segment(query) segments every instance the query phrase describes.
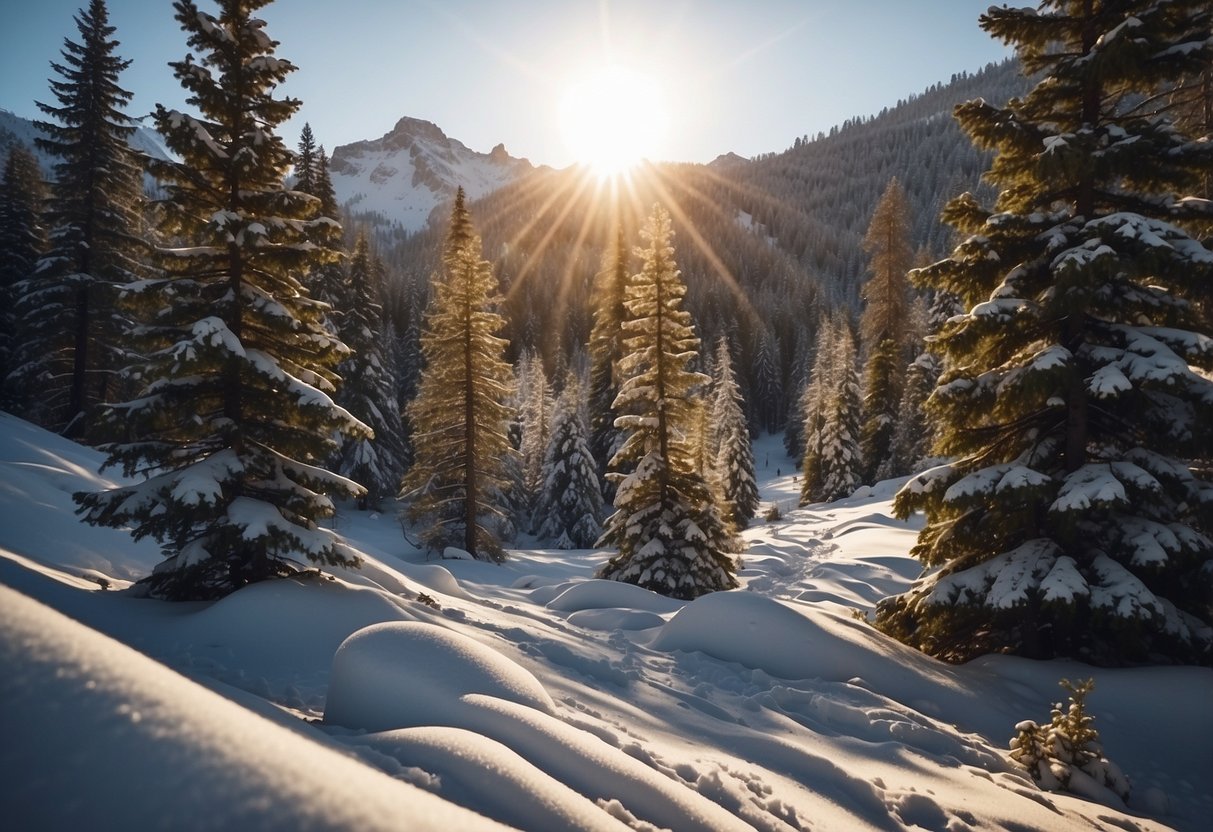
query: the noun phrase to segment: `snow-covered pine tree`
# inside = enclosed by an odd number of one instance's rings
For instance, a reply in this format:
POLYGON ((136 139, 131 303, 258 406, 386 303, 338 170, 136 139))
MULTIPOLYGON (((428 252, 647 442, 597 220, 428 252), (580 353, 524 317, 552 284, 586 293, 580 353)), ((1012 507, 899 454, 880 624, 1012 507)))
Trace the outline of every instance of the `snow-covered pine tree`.
POLYGON ((831 379, 824 407, 824 419, 819 430, 818 460, 820 483, 820 490, 814 497, 814 501, 830 502, 850 495, 861 483, 861 457, 859 447, 860 415, 861 411, 860 385, 856 363, 855 343, 850 327, 845 324, 836 328, 831 379))
POLYGON ((519 385, 522 397, 520 404, 521 427, 520 448, 522 463, 523 481, 527 520, 525 525, 526 531, 534 531, 538 519, 531 516, 545 481, 544 462, 552 431, 552 413, 554 406, 554 396, 544 368, 542 357, 538 353, 527 350, 521 363, 523 376, 519 385))
POLYGON ((0 184, 0 407, 29 416, 34 397, 28 395, 31 391, 21 386, 15 376, 10 377, 24 328, 15 313, 19 284, 31 276, 45 249, 46 237, 42 216, 46 198, 46 191, 38 161, 24 145, 14 143, 6 159, 0 184))
POLYGON ((543 466, 545 477, 539 496, 535 514, 539 537, 553 542, 559 548, 591 548, 602 533, 603 504, 596 465, 589 447, 581 384, 575 373, 570 371, 566 375, 563 389, 556 403, 552 419, 552 428, 543 466))
POLYGON ((93 0, 74 17, 80 41, 65 38, 61 62, 51 62, 57 77, 49 82, 57 104, 37 103, 50 120, 36 123, 44 137, 36 140, 41 149, 57 158, 44 220, 49 232, 49 247, 36 272, 21 284, 17 312, 24 334, 15 364, 18 384, 38 391, 40 423, 76 437, 90 435, 86 411, 113 393, 113 379, 128 360, 128 320, 116 305, 118 289, 139 274, 143 245, 141 239, 142 164, 127 142, 135 127, 121 111, 132 95, 118 84, 119 75, 131 62, 115 55, 117 45, 104 0, 93 0))
POLYGON ((176 0, 173 9, 193 51, 171 66, 200 116, 157 106, 154 120, 170 151, 182 161, 157 164, 155 173, 167 192, 162 206, 166 237, 182 241, 184 247, 162 249, 164 273, 126 289, 144 313, 145 360, 129 372, 142 389, 135 399, 109 407, 102 415, 130 438, 106 445, 109 465, 120 465, 128 476, 144 474, 144 481, 107 491, 75 495, 87 522, 133 528, 135 536, 160 540, 168 556, 146 581, 152 595, 179 600, 219 597, 251 582, 300 572, 303 558, 317 564, 356 565, 356 554, 316 521, 334 512, 330 494, 358 496, 360 486, 319 466, 332 454, 342 434, 367 435, 368 429, 332 401, 334 366, 349 350, 321 329, 321 306, 307 297, 298 278, 317 254, 308 239, 310 200, 282 187, 292 156, 274 130, 301 105, 296 99, 272 97, 294 66, 273 54, 277 45, 253 13, 268 0, 221 0, 219 17, 201 11, 190 0, 176 0))
POLYGON ((910 239, 911 223, 907 195, 895 176, 890 181, 877 204, 862 244, 869 257, 870 278, 863 287, 864 308, 860 323, 860 334, 866 361, 864 376, 863 415, 860 442, 862 461, 861 480, 874 483, 877 471, 890 455, 902 389, 902 375, 909 332, 908 324, 910 309, 907 274, 913 264, 913 250, 910 239))
POLYGON ((604 500, 611 501, 614 496, 614 484, 605 477, 610 460, 618 449, 621 438, 620 430, 615 427, 616 412, 613 407, 620 383, 618 363, 624 353, 622 324, 627 314, 624 303, 629 274, 629 255, 622 227, 616 229, 615 241, 602 270, 595 277, 593 292, 594 321, 589 342, 590 367, 588 401, 590 428, 590 443, 603 483, 604 500))
POLYGON ((716 347, 714 397, 711 410, 711 423, 717 439, 714 466, 719 485, 722 502, 721 511, 726 520, 738 528, 744 528, 756 513, 759 502, 754 459, 740 391, 733 370, 728 342, 722 338, 716 347))
POLYGON ((616 485, 615 508, 598 545, 618 547, 618 553, 601 569, 601 577, 635 584, 672 597, 689 598, 737 586, 733 559, 727 554, 732 542, 705 480, 694 472, 687 437, 695 392, 708 378, 687 368, 699 346, 690 315, 681 307, 686 291, 675 262, 669 213, 657 205, 641 235, 649 245, 637 251, 643 262, 642 270, 629 280, 625 303, 627 318, 623 323, 625 355, 618 364, 623 379, 614 407, 621 414, 615 422, 626 434, 611 464, 616 485))
POLYGON ((798 502, 803 505, 820 500, 823 486, 822 453, 823 428, 832 387, 836 383, 834 365, 836 354, 834 347, 837 336, 838 323, 823 315, 818 324, 814 363, 807 383, 801 397, 803 448, 801 494, 798 502))
POLYGON ((926 402, 934 387, 939 375, 938 358, 929 352, 923 352, 906 368, 902 388, 902 395, 898 410, 898 418, 893 432, 891 453, 887 463, 877 470, 877 480, 902 476, 922 470, 918 466, 932 452, 934 432, 926 414, 926 402))
POLYGON ((954 662, 993 650, 1037 657, 1068 656, 1099 664, 1151 661, 1212 661, 1213 484, 1189 463, 1213 444, 1213 344, 1190 300, 1213 280, 1213 252, 1183 231, 1178 221, 1208 211, 1208 203, 1183 199, 1184 189, 1213 164, 1213 144, 1190 140, 1174 129, 1154 92, 1210 56, 1210 5, 1202 1, 1097 3, 1086 0, 1049 0, 1037 10, 992 7, 980 20, 984 29, 1017 47, 1025 71, 1044 75, 1030 94, 1001 108, 977 100, 958 107, 957 118, 978 144, 997 151, 987 178, 1003 190, 991 212, 967 194, 950 203, 944 217, 968 236, 949 258, 921 272, 925 283, 957 293, 969 310, 946 324, 935 342, 947 362, 930 404, 941 430, 940 451, 956 460, 911 479, 894 504, 900 516, 924 509, 928 520, 913 551, 932 571, 908 592, 880 603, 876 625, 914 646, 954 662))
POLYGON ((335 334, 342 330, 341 315, 352 306, 354 290, 347 283, 348 266, 342 262, 345 256, 345 244, 341 227, 338 222, 339 210, 328 170, 328 161, 322 146, 316 147, 310 124, 305 124, 301 134, 298 153, 295 157, 296 175, 295 190, 313 197, 309 217, 312 221, 309 239, 327 255, 317 259, 303 281, 311 297, 330 306, 325 321, 326 329, 335 334))
POLYGON ((408 503, 407 517, 422 526, 421 538, 430 547, 440 551, 449 546, 461 547, 475 558, 500 562, 506 558, 499 536, 502 522, 508 520, 500 502, 509 486, 505 475, 507 461, 515 453, 507 437, 511 372, 502 357, 506 342, 496 335, 505 323, 496 310, 499 297, 489 263, 482 258, 480 238, 474 234, 463 190, 458 189, 444 250, 441 273, 435 276, 432 299, 426 313, 421 347, 426 366, 420 378, 417 395, 408 406, 415 446, 415 462, 404 478, 401 495, 408 503))
POLYGON ((780 367, 781 363, 779 344, 772 330, 764 327, 757 336, 753 354, 751 372, 753 401, 750 408, 755 428, 760 431, 774 432, 782 428, 783 410, 783 388, 780 367))
POLYGON ((374 431, 374 437, 350 437, 341 450, 339 472, 364 486, 367 494, 360 500, 360 507, 378 508, 381 500, 396 493, 405 467, 399 404, 396 395, 396 381, 389 361, 384 355, 380 332, 384 326, 378 277, 365 233, 359 233, 348 266, 348 304, 339 315, 341 340, 351 349, 351 355, 337 367, 342 379, 337 402, 374 431))

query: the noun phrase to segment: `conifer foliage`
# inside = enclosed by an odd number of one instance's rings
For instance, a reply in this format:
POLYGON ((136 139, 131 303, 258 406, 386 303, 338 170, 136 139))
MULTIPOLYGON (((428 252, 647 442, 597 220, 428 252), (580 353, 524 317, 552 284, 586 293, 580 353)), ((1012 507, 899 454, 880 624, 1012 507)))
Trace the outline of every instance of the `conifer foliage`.
POLYGON ((872 275, 864 287, 865 308, 860 323, 861 339, 867 356, 863 402, 864 418, 860 439, 860 449, 863 462, 861 477, 865 482, 874 482, 881 465, 887 462, 892 452, 893 435, 898 419, 898 407, 902 394, 902 380, 910 307, 907 278, 913 255, 910 238, 910 222, 908 202, 903 186, 893 177, 874 210, 863 245, 870 257, 869 270, 872 275))
POLYGON ((592 548, 602 531, 603 504, 596 466, 588 445, 581 385, 575 373, 569 371, 551 419, 551 434, 543 464, 544 477, 535 513, 539 525, 538 537, 552 541, 559 549, 592 548))
POLYGON ((711 410, 711 426, 715 433, 715 475, 718 479, 723 513, 727 521, 739 528, 744 528, 756 513, 759 503, 754 461, 749 432, 742 405, 742 397, 734 374, 728 342, 722 338, 717 346, 715 368, 715 392, 711 410))
POLYGON ((800 500, 801 504, 836 500, 849 495, 860 485, 860 457, 859 440, 861 403, 856 365, 854 336, 846 322, 841 320, 823 321, 818 338, 817 355, 809 384, 803 397, 805 449, 802 463, 803 473, 800 500))
POLYGON ((145 317, 146 361, 130 371, 141 390, 135 399, 111 407, 106 418, 132 438, 108 445, 108 464, 148 477, 138 484, 76 496, 86 520, 96 524, 133 527, 135 536, 159 539, 169 556, 147 580, 152 595, 182 599, 216 598, 253 581, 296 573, 304 566, 292 560, 300 555, 317 564, 356 564, 355 553, 316 521, 334 511, 329 494, 356 496, 362 488, 319 467, 333 453, 341 434, 368 435, 367 428, 332 402, 336 364, 349 351, 320 327, 321 307, 305 295, 298 279, 316 253, 309 241, 308 200, 282 188, 292 156, 273 130, 300 106, 297 100, 272 96, 294 66, 274 55, 276 44, 253 13, 268 0, 222 0, 218 17, 201 11, 190 0, 177 0, 173 7, 193 52, 171 65, 199 116, 157 106, 156 127, 181 163, 161 163, 156 174, 165 184, 164 233, 186 245, 162 250, 164 273, 128 287, 145 317))
POLYGON ((461 547, 478 560, 505 560, 499 532, 506 519, 507 463, 514 454, 507 435, 511 373, 502 356, 507 342, 497 336, 505 321, 495 309, 500 300, 489 264, 482 258, 480 238, 474 234, 462 187, 457 193, 444 250, 442 272, 435 277, 433 298, 426 314, 421 346, 426 365, 416 397, 408 406, 416 452, 413 466, 406 475, 400 496, 408 502, 407 517, 422 526, 421 538, 430 548, 461 547))
POLYGON ((936 342, 946 367, 929 403, 941 427, 940 450, 956 460, 911 479, 894 504, 900 515, 923 509, 928 519, 913 553, 934 570, 910 591, 879 605, 877 626, 946 660, 962 660, 992 650, 1035 656, 1071 655, 1093 663, 1212 660, 1213 483, 1188 461, 1206 454, 1213 437, 1213 344, 1190 301, 1213 277, 1213 252, 1182 230, 1181 222, 1208 209, 1207 203, 1184 199, 1185 189, 1213 164, 1213 146, 1175 131, 1154 92, 1210 59, 1210 5, 1206 2, 1104 2, 1049 0, 1039 10, 992 8, 981 19, 983 29, 1018 47, 1025 71, 1045 77, 1026 97, 999 108, 978 100, 957 108, 960 124, 981 146, 998 151, 987 177, 1003 191, 991 211, 966 194, 950 203, 945 218, 968 236, 949 258, 921 272, 924 282, 957 294, 969 311, 945 324, 936 342))
POLYGON ((367 492, 361 503, 362 507, 377 508, 384 497, 395 496, 404 470, 404 453, 399 405, 396 394, 396 381, 389 361, 384 354, 380 336, 384 324, 377 273, 365 234, 359 234, 349 261, 346 285, 347 299, 339 317, 339 335, 352 353, 338 368, 342 381, 337 400, 348 411, 373 430, 373 437, 357 436, 348 438, 343 446, 338 472, 365 486, 367 492))
MULTIPOLYGON (((628 265, 628 252, 622 228, 618 228, 606 263, 594 280, 594 321, 589 342, 590 365, 588 403, 590 426, 590 446, 598 465, 599 474, 604 476, 620 441, 620 433, 614 424, 617 414, 613 406, 619 387, 618 363, 623 354, 623 337, 622 324, 627 314, 624 304, 629 276, 628 265)), ((614 499, 614 485, 604 478, 604 497, 614 499)))
POLYGON ((611 464, 616 485, 615 508, 599 544, 618 546, 618 552, 601 570, 601 577, 635 584, 672 597, 687 599, 736 586, 734 561, 727 553, 731 540, 705 480, 694 471, 688 440, 697 390, 709 379, 688 369, 699 345, 689 313, 681 307, 686 291, 675 262, 669 213, 657 205, 641 235, 648 243, 639 253, 643 260, 642 271, 631 278, 626 292, 625 355, 618 365, 623 379, 614 407, 621 413, 616 422, 626 436, 611 464))
POLYGON ((46 191, 38 161, 25 145, 17 144, 10 149, 0 180, 0 384, 0 407, 28 414, 26 390, 20 387, 15 376, 10 378, 23 329, 14 311, 19 294, 19 285, 31 276, 45 248, 46 238, 42 216, 46 198, 46 191))
POLYGON ((106 398, 114 377, 126 362, 126 321, 115 305, 118 287, 131 281, 139 271, 142 185, 142 165, 127 142, 135 127, 121 111, 132 95, 118 85, 118 77, 131 61, 118 58, 105 0, 93 0, 75 18, 80 42, 65 38, 61 63, 51 63, 58 76, 50 81, 57 105, 37 104, 52 120, 36 124, 46 137, 36 140, 42 150, 57 158, 45 220, 50 236, 47 257, 21 286, 17 313, 25 330, 17 361, 18 384, 38 390, 39 412, 30 414, 47 427, 84 436, 85 410, 106 398))

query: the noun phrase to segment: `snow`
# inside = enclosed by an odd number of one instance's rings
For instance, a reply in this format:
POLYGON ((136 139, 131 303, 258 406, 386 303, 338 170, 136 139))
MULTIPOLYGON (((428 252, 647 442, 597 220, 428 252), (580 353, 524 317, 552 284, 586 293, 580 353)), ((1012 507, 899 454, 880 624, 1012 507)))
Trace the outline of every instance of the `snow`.
POLYGON ((486 694, 551 713, 555 707, 547 693, 532 674, 494 650, 466 636, 427 623, 407 622, 384 622, 357 631, 342 643, 334 656, 325 711, 325 723, 374 731, 430 725, 444 725, 455 719, 466 695, 486 694))
MULTIPOLYGON (((156 546, 119 530, 85 526, 74 513, 71 492, 131 483, 113 473, 97 474, 102 455, 0 413, 0 813, 13 828, 481 829, 502 823, 523 829, 948 829, 1205 829, 1213 810, 1211 745, 1192 738, 1213 736, 1213 670, 1191 667, 1103 669, 990 655, 960 667, 943 665, 882 636, 854 614, 911 585, 922 569, 906 555, 922 519, 894 520, 889 502, 906 480, 880 483, 837 502, 797 507, 798 477, 778 437, 762 436, 753 444, 763 513, 774 504, 783 519, 751 524, 738 576, 743 588, 682 602, 592 577, 608 553, 592 550, 519 549, 504 566, 457 558, 433 562, 403 539, 393 512, 366 513, 344 504, 331 525, 363 558, 363 568, 249 586, 216 603, 172 604, 116 592, 163 560, 156 546), (1020 721, 1046 719, 1060 678, 1097 680, 1089 700, 1106 752, 1134 784, 1127 808, 1040 790, 1008 757, 1008 743, 1020 721)), ((1118 614, 1154 612, 1150 599, 1109 565, 1088 588, 1066 555, 1022 552, 1024 571, 1055 597, 1087 592, 1118 614)), ((1187 544, 1165 526, 1132 529, 1143 558, 1187 544)), ((1144 456, 1107 474, 1130 489, 1146 487, 1162 463, 1144 456)), ((985 487, 1031 482, 1031 469, 1005 469, 985 487)), ((943 469, 911 483, 934 488, 948 479, 943 469)), ((1011 603, 1018 588, 1010 579, 998 591, 1011 603)))

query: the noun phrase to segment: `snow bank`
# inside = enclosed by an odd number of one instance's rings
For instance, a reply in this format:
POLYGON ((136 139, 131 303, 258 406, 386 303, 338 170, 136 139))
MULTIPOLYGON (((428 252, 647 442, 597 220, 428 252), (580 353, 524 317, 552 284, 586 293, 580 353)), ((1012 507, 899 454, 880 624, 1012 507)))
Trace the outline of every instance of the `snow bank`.
POLYGON ((566 612, 576 612, 584 610, 625 608, 662 614, 674 612, 684 607, 684 602, 669 598, 638 586, 611 580, 594 579, 576 583, 546 603, 548 609, 566 612))
POLYGON ((4 626, 0 631, 0 698, 5 710, 0 756, 0 782, 19 785, 0 790, 0 814, 10 828, 31 829, 247 829, 270 830, 335 829, 498 829, 497 824, 369 768, 333 750, 264 719, 169 670, 150 659, 1 585, 4 626))
POLYGON ((863 623, 804 605, 795 606, 747 591, 716 592, 694 600, 672 618, 649 645, 660 651, 697 651, 721 660, 735 662, 787 680, 820 679, 827 681, 853 681, 931 716, 942 716, 951 707, 973 708, 979 697, 956 682, 954 670, 883 635, 863 623))
POLYGON ((432 624, 394 622, 375 625, 356 632, 340 645, 334 656, 324 722, 372 731, 431 725, 456 725, 461 701, 467 694, 485 694, 549 713, 555 712, 552 700, 532 674, 494 650, 473 639, 432 624))

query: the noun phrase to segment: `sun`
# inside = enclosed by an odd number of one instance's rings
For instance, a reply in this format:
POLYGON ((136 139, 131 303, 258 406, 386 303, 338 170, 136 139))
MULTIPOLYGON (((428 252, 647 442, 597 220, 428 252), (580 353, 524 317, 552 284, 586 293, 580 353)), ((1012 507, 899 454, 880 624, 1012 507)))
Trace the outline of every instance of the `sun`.
POLYGON ((644 159, 651 158, 660 151, 666 129, 667 115, 659 86, 654 79, 630 68, 614 65, 601 68, 569 84, 561 101, 560 122, 566 144, 576 160, 586 165, 602 178, 623 173, 644 159))

